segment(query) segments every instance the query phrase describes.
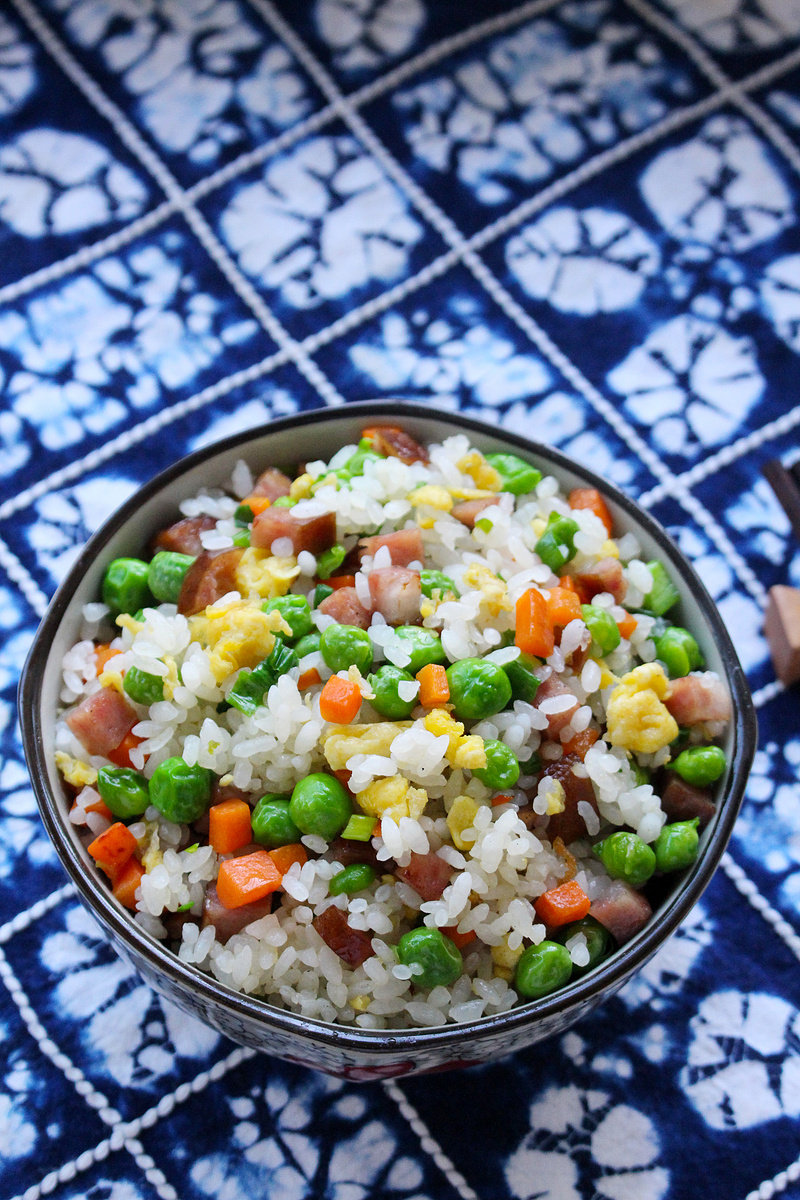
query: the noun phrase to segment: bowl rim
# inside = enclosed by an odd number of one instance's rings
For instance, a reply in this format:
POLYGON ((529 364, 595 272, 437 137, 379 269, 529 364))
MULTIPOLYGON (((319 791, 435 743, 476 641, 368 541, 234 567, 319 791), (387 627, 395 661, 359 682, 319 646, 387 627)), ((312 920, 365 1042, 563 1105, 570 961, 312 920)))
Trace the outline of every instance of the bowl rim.
POLYGON ((144 959, 152 973, 165 975, 176 985, 212 1005, 223 1004, 232 1015, 272 1030, 375 1056, 432 1048, 508 1031, 557 1016, 569 1008, 580 1012, 604 993, 611 994, 656 952, 688 914, 708 885, 725 850, 741 804, 757 740, 756 713, 744 672, 718 609, 698 574, 663 527, 611 482, 551 446, 478 419, 425 404, 373 399, 330 408, 306 410, 237 433, 191 452, 140 486, 91 536, 58 587, 35 635, 20 677, 18 704, 23 746, 42 821, 63 865, 84 901, 115 941, 130 944, 131 953, 144 959), (99 875, 91 873, 66 822, 63 797, 50 790, 47 753, 42 736, 41 709, 45 662, 80 578, 110 540, 143 503, 191 469, 220 454, 272 434, 342 419, 356 421, 365 418, 407 422, 434 421, 515 447, 523 453, 551 464, 556 474, 570 474, 597 488, 655 541, 684 584, 688 582, 723 663, 734 709, 730 779, 702 855, 684 881, 657 911, 657 918, 586 976, 547 997, 518 1004, 508 1010, 469 1021, 435 1026, 374 1030, 322 1021, 278 1007, 265 999, 238 992, 178 956, 136 924, 112 896, 99 875))

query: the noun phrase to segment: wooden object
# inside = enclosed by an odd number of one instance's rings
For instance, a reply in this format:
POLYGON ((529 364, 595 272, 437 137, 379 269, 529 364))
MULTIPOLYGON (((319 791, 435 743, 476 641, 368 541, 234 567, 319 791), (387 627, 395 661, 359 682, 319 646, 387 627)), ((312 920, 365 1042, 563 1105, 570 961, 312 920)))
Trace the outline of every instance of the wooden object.
POLYGON ((770 588, 765 618, 764 631, 768 641, 775 673, 784 685, 789 685, 800 679, 800 589, 783 585, 776 585, 770 588))

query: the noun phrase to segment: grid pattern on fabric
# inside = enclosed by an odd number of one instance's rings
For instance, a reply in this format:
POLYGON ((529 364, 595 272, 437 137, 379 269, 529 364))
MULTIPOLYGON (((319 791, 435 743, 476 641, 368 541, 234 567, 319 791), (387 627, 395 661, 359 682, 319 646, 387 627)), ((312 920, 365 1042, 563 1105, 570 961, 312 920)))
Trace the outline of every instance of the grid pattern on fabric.
POLYGON ((760 624, 771 584, 800 584, 800 554, 760 467, 794 448, 800 412, 793 395, 800 349, 800 8, 795 1, 539 0, 466 6, 439 0, 35 0, 8 0, 0 19, 0 624, 0 1195, 121 1200, 254 1196, 432 1198, 693 1198, 712 1185, 720 1200, 800 1198, 800 851, 798 694, 776 684, 760 624), (733 634, 759 708, 761 741, 744 808, 722 868, 688 922, 621 995, 556 1042, 462 1074, 355 1087, 239 1050, 157 998, 110 950, 64 878, 37 819, 13 716, 15 683, 37 621, 84 540, 144 480, 186 452, 279 415, 379 396, 424 397, 551 443, 623 487, 665 525, 699 569, 733 634))

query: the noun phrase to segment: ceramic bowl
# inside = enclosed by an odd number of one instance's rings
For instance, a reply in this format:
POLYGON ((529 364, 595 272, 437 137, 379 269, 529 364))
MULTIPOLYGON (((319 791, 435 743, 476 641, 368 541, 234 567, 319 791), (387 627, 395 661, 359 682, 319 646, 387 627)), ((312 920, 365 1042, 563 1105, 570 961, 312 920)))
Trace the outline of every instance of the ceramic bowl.
POLYGON ((43 821, 63 865, 81 897, 118 952, 162 995, 239 1043, 303 1065, 348 1078, 367 1080, 474 1064, 498 1058, 564 1031, 619 989, 662 946, 700 897, 719 863, 737 815, 756 744, 756 722, 752 702, 732 641, 712 600, 698 576, 662 528, 616 488, 547 446, 428 406, 383 402, 308 412, 243 433, 189 455, 142 487, 90 539, 56 594, 34 640, 20 686, 20 713, 25 750, 43 821), (557 477, 564 489, 582 485, 598 486, 608 500, 617 532, 634 531, 647 558, 660 557, 682 593, 676 619, 693 630, 710 667, 728 682, 734 710, 724 744, 729 766, 719 785, 716 816, 703 832, 699 856, 691 868, 677 875, 648 925, 592 972, 552 995, 470 1023, 412 1030, 370 1031, 307 1019, 232 990, 180 959, 141 929, 111 895, 67 818, 67 798, 54 762, 53 749, 62 656, 78 638, 83 604, 97 599, 105 566, 115 556, 138 553, 150 536, 173 520, 180 501, 205 486, 225 483, 240 457, 260 469, 271 462, 293 462, 330 457, 341 445, 358 440, 361 427, 376 420, 400 422, 419 441, 426 442, 464 431, 481 450, 520 452, 557 477))

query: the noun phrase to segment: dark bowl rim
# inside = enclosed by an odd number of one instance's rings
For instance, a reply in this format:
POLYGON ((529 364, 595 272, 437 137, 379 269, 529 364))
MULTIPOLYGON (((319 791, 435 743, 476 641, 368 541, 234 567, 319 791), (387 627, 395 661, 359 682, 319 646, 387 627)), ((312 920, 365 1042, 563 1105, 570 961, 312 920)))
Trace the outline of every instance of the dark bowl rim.
POLYGON ((477 419, 432 406, 403 401, 377 400, 303 411, 227 437, 188 454, 139 487, 91 536, 57 589, 33 639, 20 679, 18 705, 23 745, 43 823, 73 884, 98 920, 156 972, 165 974, 174 984, 255 1023, 290 1034, 301 1035, 340 1048, 376 1056, 439 1046, 515 1029, 594 1002, 603 992, 611 993, 650 958, 688 914, 709 883, 726 848, 742 799, 757 740, 757 720, 749 688, 731 639, 714 602, 693 567, 661 525, 616 486, 553 447, 477 419), (115 901, 99 876, 90 874, 58 811, 63 799, 50 792, 40 718, 43 667, 56 632, 66 614, 76 584, 107 543, 140 506, 181 475, 213 457, 267 435, 330 421, 366 417, 403 421, 434 420, 515 446, 523 453, 547 460, 555 470, 578 476, 601 491, 637 525, 646 531, 690 586, 722 660, 734 707, 733 764, 729 785, 703 853, 686 880, 665 903, 654 921, 585 977, 550 996, 468 1022, 421 1028, 370 1030, 308 1018, 227 987, 192 964, 183 963, 175 953, 141 929, 115 901))

